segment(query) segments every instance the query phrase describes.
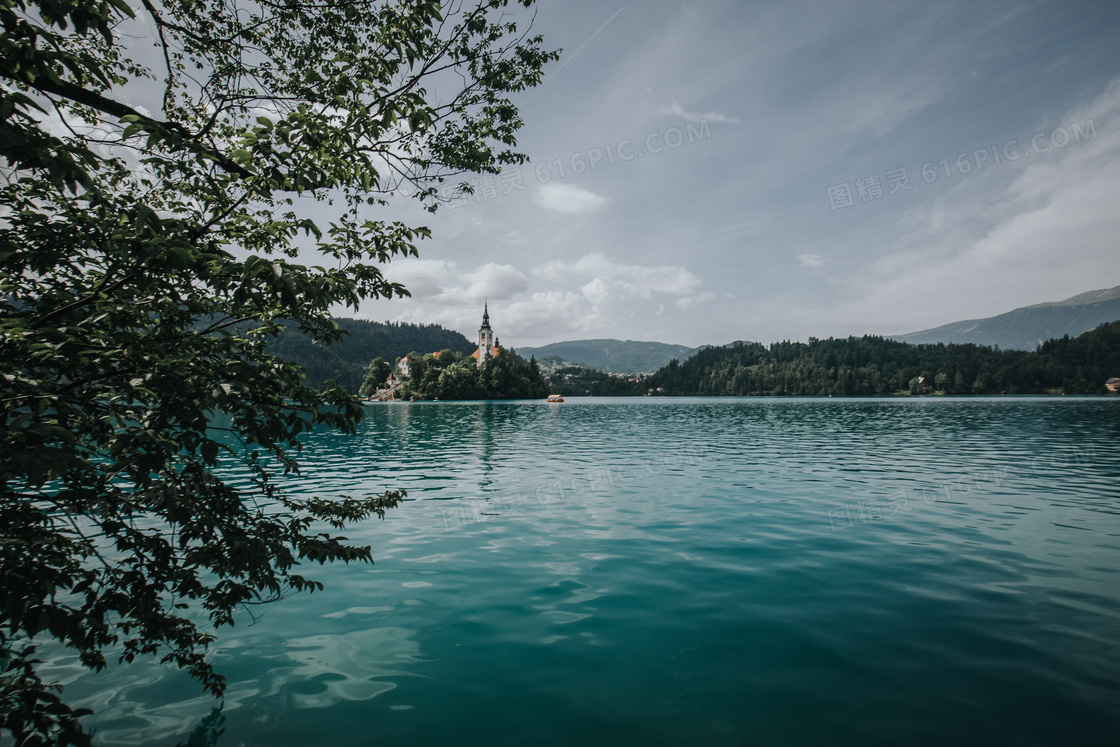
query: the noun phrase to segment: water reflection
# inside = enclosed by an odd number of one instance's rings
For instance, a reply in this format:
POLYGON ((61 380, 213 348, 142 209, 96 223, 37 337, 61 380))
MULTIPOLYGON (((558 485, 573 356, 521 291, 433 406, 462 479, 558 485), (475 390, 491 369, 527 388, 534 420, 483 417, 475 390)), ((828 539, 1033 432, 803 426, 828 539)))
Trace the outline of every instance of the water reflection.
MULTIPOLYGON (((1063 723, 1098 736, 1120 720, 1120 597, 1115 558, 1120 549, 1120 402, 1113 400, 572 400, 558 407, 537 403, 424 403, 371 405, 356 437, 312 439, 304 455, 305 477, 293 489, 323 495, 407 488, 410 502, 381 521, 353 527, 349 537, 374 547, 375 566, 315 568, 327 591, 277 604, 256 627, 223 632, 214 662, 231 677, 223 724, 233 743, 493 743, 498 735, 534 734, 544 744, 652 740, 734 744, 750 738, 823 743, 840 733, 848 743, 930 742, 1061 742, 1063 723)), ((163 673, 134 666, 88 687, 106 744, 153 743, 190 734, 212 705, 163 673)))
POLYGON ((285 643, 286 658, 295 664, 270 670, 271 687, 262 695, 262 702, 275 698, 296 708, 328 708, 342 701, 362 701, 372 699, 397 687, 394 678, 409 676, 408 666, 417 660, 419 651, 411 631, 395 627, 381 627, 342 634, 328 634, 294 638, 285 643))
POLYGON ((215 747, 224 732, 225 717, 223 711, 223 703, 213 708, 210 714, 203 718, 190 734, 185 743, 181 743, 182 747, 215 747))

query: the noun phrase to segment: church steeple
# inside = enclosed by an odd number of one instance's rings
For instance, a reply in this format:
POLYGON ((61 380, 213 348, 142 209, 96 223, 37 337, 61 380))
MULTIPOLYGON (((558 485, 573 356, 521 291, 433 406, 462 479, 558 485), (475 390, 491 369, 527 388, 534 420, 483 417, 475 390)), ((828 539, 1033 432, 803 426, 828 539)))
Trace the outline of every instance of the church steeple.
POLYGON ((488 310, 488 302, 484 302, 484 312, 482 324, 478 333, 478 349, 475 354, 478 360, 478 364, 480 368, 490 359, 494 357, 496 344, 494 335, 490 325, 488 310))

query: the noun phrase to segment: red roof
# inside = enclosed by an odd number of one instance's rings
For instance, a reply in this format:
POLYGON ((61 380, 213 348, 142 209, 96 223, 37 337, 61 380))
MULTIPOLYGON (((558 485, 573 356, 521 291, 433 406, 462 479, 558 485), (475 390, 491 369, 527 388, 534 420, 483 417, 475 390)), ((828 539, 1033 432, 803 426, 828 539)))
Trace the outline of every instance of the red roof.
MULTIPOLYGON (((496 345, 492 350, 490 358, 497 357, 499 349, 496 345)), ((480 355, 481 347, 472 353, 471 358, 478 359, 480 355)))

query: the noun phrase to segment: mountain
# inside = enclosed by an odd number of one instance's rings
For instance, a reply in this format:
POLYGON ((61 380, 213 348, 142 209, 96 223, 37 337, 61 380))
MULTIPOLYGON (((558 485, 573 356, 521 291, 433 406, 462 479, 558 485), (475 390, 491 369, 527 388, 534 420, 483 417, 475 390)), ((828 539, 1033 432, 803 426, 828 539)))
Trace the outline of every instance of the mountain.
POLYGON ((541 359, 547 356, 554 356, 569 364, 579 364, 611 373, 650 373, 661 368, 674 359, 684 360, 694 354, 699 349, 664 343, 609 339, 594 339, 560 342, 534 348, 520 347, 516 349, 517 354, 527 359, 531 356, 541 359))
MULTIPOLYGON (((580 367, 580 363, 572 361, 567 361, 555 355, 547 354, 536 356, 537 363, 540 370, 547 374, 551 374, 565 368, 580 367)), ((520 349, 517 354, 521 355, 520 349)))
POLYGON ((348 334, 330 347, 314 343, 311 338, 293 329, 286 330, 284 334, 268 344, 269 353, 298 363, 307 369, 309 379, 316 384, 332 378, 351 392, 357 392, 370 361, 380 356, 391 364, 411 352, 423 354, 449 349, 456 353, 469 354, 478 347, 461 334, 434 324, 384 323, 336 317, 339 327, 348 334))
POLYGON ((1010 349, 1033 350, 1047 340, 1067 335, 1075 337, 1104 323, 1120 320, 1120 286, 1087 292, 1063 300, 1022 307, 994 317, 956 322, 931 329, 892 337, 897 340, 913 344, 930 343, 971 343, 1010 349))

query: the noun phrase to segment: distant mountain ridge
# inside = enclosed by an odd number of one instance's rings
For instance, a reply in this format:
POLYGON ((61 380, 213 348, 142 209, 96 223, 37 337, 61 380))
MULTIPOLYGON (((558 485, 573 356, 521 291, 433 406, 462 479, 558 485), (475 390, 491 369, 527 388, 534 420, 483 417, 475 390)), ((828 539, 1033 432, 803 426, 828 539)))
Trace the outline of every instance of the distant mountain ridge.
POLYGON ((665 366, 673 359, 683 360, 694 354, 699 348, 655 342, 609 339, 593 339, 558 342, 539 347, 517 347, 516 352, 524 358, 554 356, 568 362, 576 363, 611 373, 651 373, 665 366))
POLYGON ((1059 301, 1042 303, 1019 308, 993 317, 955 322, 931 329, 890 337, 895 340, 913 344, 936 343, 966 343, 1032 351, 1045 341, 1066 336, 1075 337, 1104 323, 1120 320, 1120 286, 1112 288, 1090 291, 1059 301))
POLYGON ((1031 309, 1038 308, 1047 308, 1061 306, 1068 306, 1087 305, 1114 299, 1120 298, 1120 286, 1112 288, 1090 291, 1070 297, 1061 301, 1053 302, 1045 302, 1028 306, 1023 308, 1031 309))

